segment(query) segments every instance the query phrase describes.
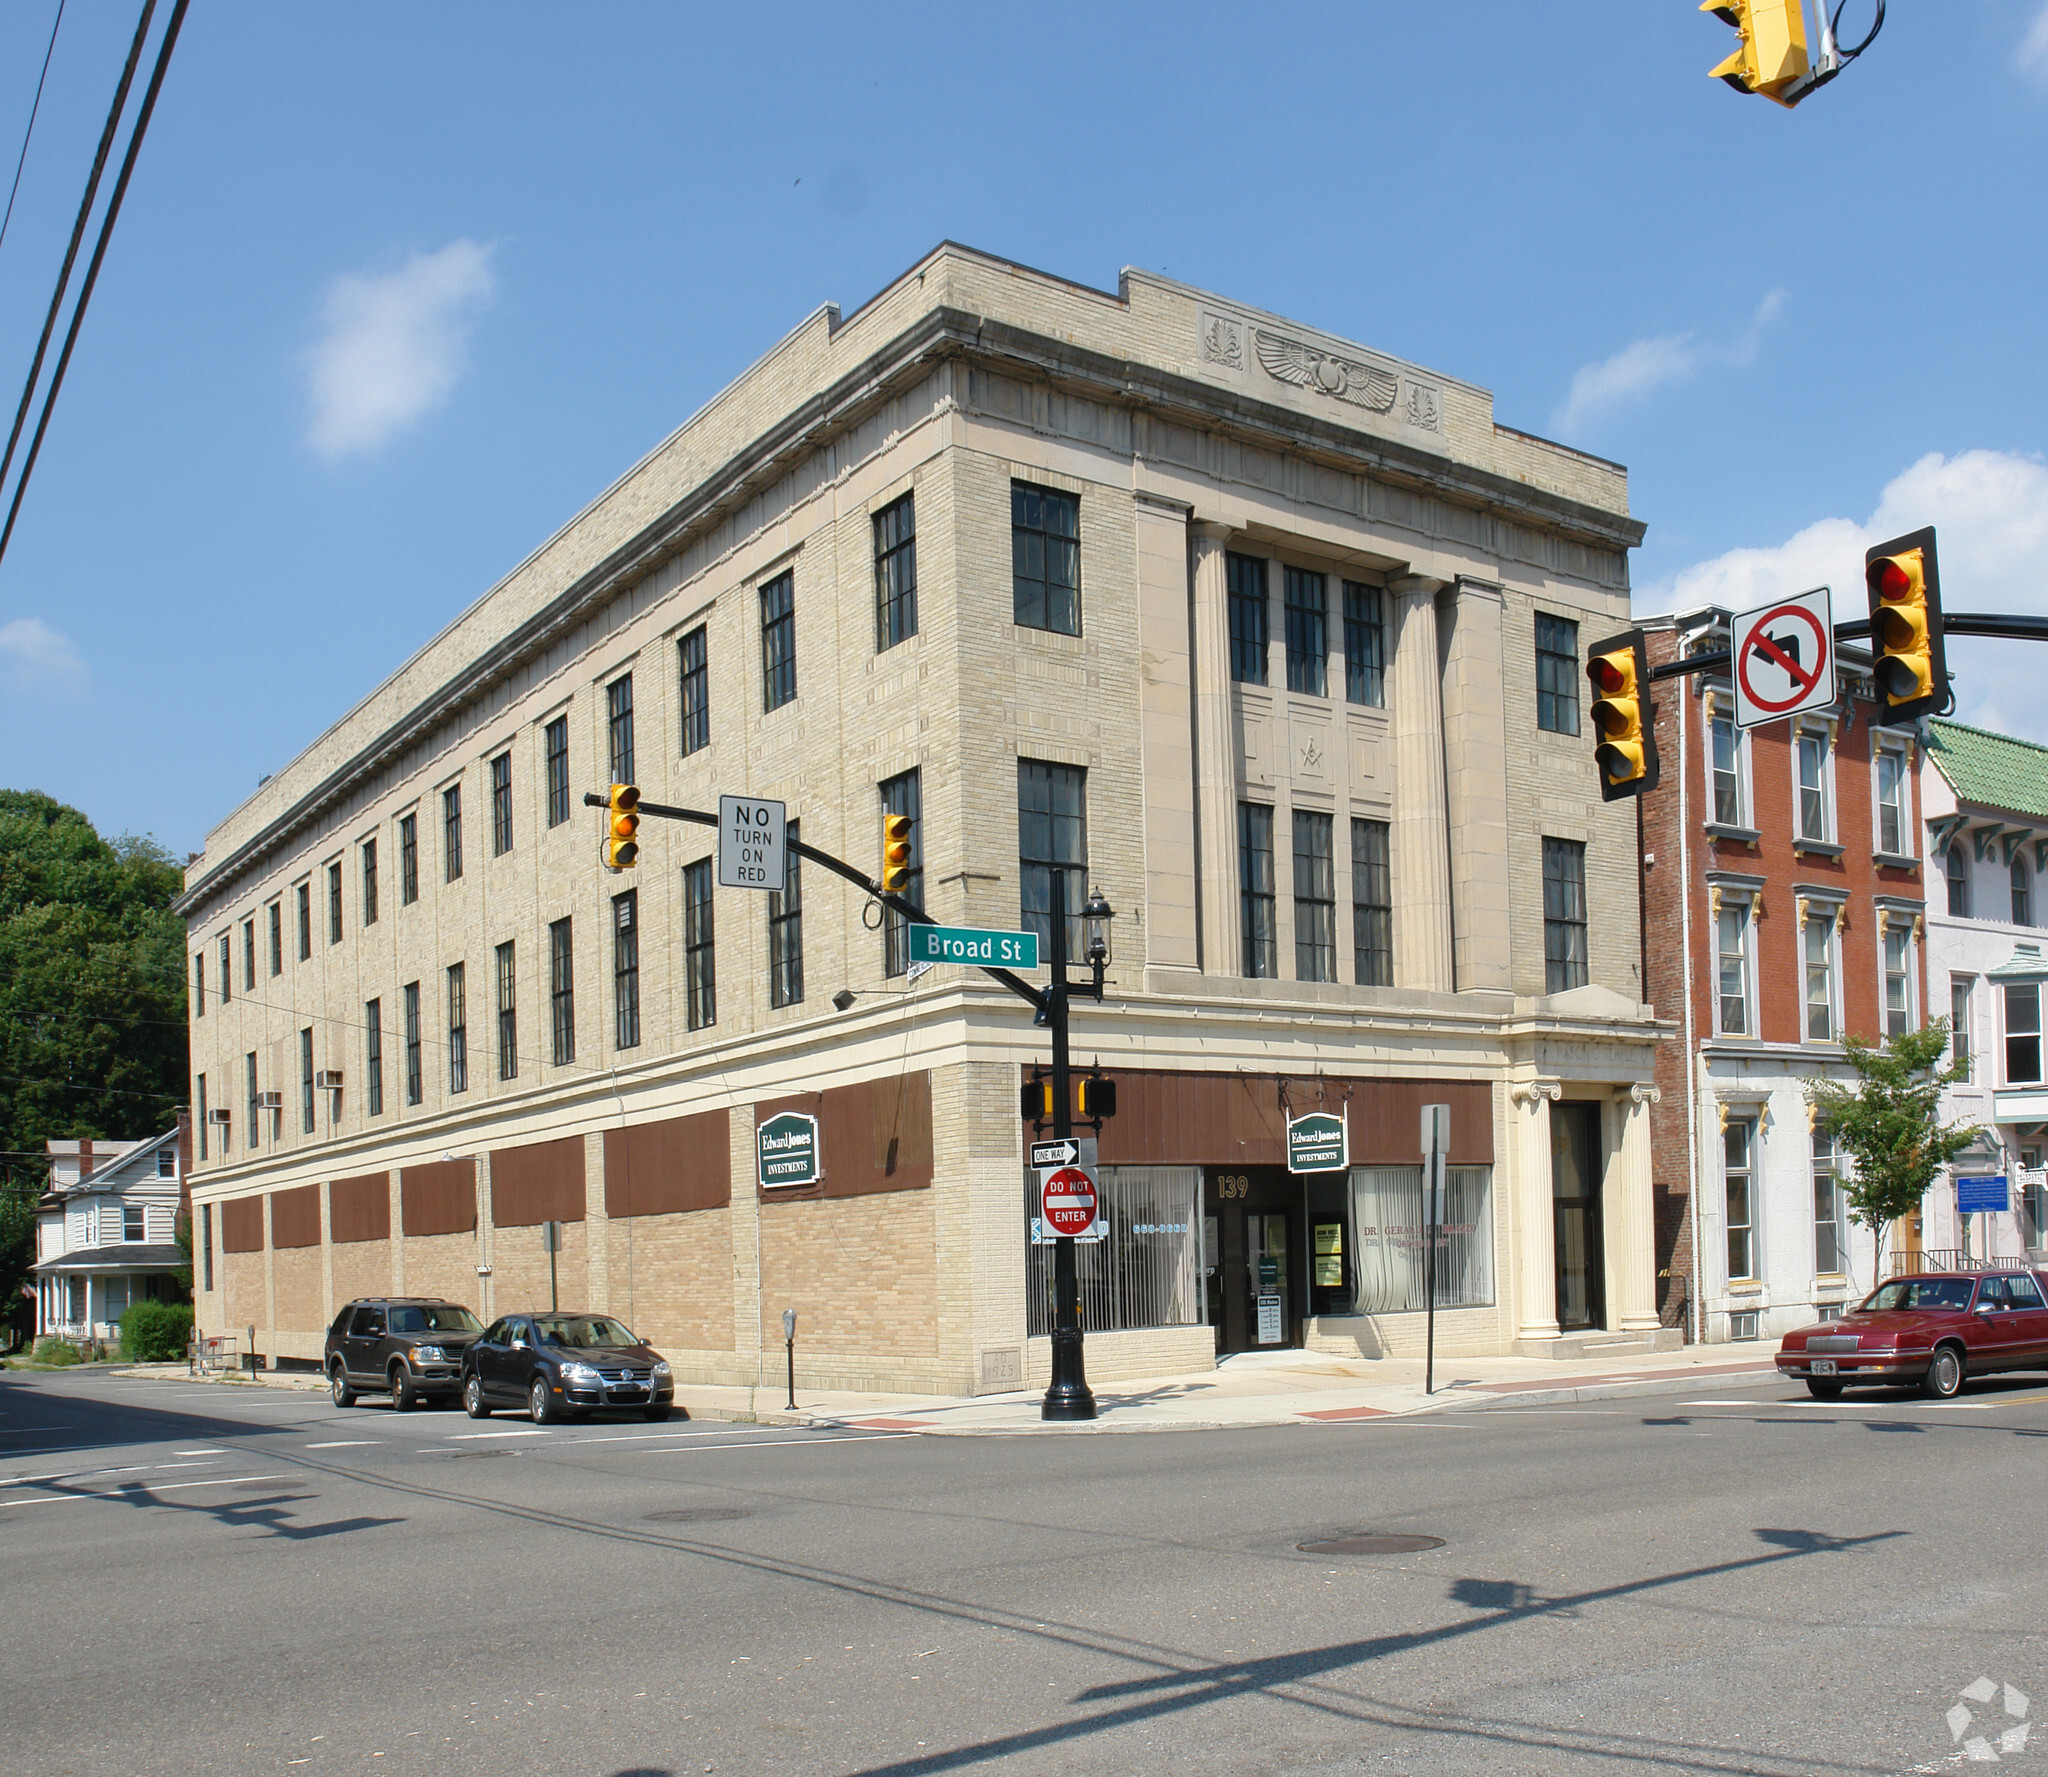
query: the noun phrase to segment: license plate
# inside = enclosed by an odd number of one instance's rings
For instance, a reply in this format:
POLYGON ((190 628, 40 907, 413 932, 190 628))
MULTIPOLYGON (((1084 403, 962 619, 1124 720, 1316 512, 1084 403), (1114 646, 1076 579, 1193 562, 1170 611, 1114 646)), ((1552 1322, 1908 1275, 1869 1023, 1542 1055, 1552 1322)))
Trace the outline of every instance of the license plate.
POLYGON ((1810 1365, 1811 1373, 1815 1375, 1833 1375, 1837 1373, 1837 1364, 1835 1360, 1829 1359, 1813 1359, 1810 1365))

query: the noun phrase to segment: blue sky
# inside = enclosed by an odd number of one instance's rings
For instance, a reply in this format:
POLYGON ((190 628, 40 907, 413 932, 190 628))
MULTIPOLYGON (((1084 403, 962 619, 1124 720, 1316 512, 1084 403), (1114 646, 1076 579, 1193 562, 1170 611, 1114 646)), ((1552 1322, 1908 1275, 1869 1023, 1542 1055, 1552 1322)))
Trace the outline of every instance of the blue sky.
MULTIPOLYGON (((1900 0, 1867 58, 1793 114, 1706 79, 1733 36, 1686 0, 1307 7, 282 6, 196 0, 13 543, 0 571, 0 785, 47 789, 112 831, 150 832, 178 853, 798 320, 826 300, 850 309, 947 236, 1106 288, 1139 264, 1492 387, 1500 420, 1625 462, 1648 537, 1634 564, 1641 610, 1830 581, 1853 601, 1866 540, 1936 522, 1950 607, 2048 610, 2048 373, 2042 357, 2048 14, 2042 0, 1900 0)), ((70 0, 0 264, 0 390, 10 415, 136 12, 111 0, 70 0)), ((1957 646, 1962 714, 2048 740, 2048 650, 1957 646)), ((0 181, 10 176, 57 0, 0 7, 0 181)))

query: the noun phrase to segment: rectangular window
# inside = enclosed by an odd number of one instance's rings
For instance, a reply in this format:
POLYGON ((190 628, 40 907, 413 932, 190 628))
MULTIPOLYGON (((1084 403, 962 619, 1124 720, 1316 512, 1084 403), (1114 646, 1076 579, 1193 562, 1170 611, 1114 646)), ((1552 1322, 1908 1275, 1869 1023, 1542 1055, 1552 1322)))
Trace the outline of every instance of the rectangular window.
POLYGON ((449 1092, 459 1094, 467 1089, 466 1017, 466 972, 464 963, 458 963, 446 969, 448 1033, 449 1092))
POLYGON ((257 1056, 255 1052, 245 1054, 245 1071, 247 1122, 245 1134, 245 1146, 252 1150, 258 1148, 259 1134, 260 1099, 257 1056))
POLYGON ((570 816, 570 801, 567 716, 563 715, 549 722, 544 729, 544 752, 548 827, 552 828, 566 822, 570 816))
POLYGON ((366 927, 378 923, 378 885, 377 842, 374 837, 361 844, 362 891, 362 920, 366 927))
POLYGON ((1748 998, 1747 947, 1751 904, 1745 899, 1725 897, 1716 924, 1717 935, 1719 1035, 1748 1035, 1751 1031, 1748 998))
POLYGON ((205 970, 206 964, 204 949, 194 954, 193 983, 193 1001, 195 1017, 204 1017, 206 1010, 205 970))
POLYGON ((572 918, 564 918, 550 924, 550 1008, 553 1063, 558 1066, 567 1065, 574 1061, 575 1039, 573 995, 573 961, 572 918))
POLYGON ((708 654, 707 629, 701 625, 681 638, 678 645, 681 702, 681 755, 687 757, 709 744, 708 654))
MULTIPOLYGON (((637 918, 637 891, 630 890, 613 898, 614 942, 615 1048, 622 1050, 637 1047, 640 1042, 639 957, 637 918)), ((794 877, 794 856, 790 860, 794 877)), ((790 823, 792 835, 796 824, 790 823)))
POLYGON ((218 976, 220 1001, 224 1006, 231 1003, 232 959, 232 940, 230 934, 223 933, 218 940, 218 976))
POLYGON ((1332 815, 1297 809, 1293 814, 1293 881, 1296 963, 1296 980, 1315 982, 1335 982, 1335 892, 1332 815))
POLYGON ((1964 918, 1970 917, 1970 900, 1967 862, 1959 835, 1948 846, 1946 856, 1947 911, 1951 917, 1964 918))
POLYGON ((417 1105, 423 1101, 423 1079, 420 986, 415 982, 404 986, 403 998, 406 1080, 406 1104, 417 1105))
MULTIPOLYGON (((1201 1270, 1202 1169, 1190 1166, 1104 1166, 1098 1174, 1103 1240, 1079 1244, 1075 1252, 1081 1325, 1089 1333, 1201 1324, 1203 1285, 1201 1270)), ((1052 1329, 1056 1241, 1032 1241, 1026 1245, 1026 1331, 1040 1338, 1052 1329)), ((1026 1217, 1040 1216, 1035 1180, 1027 1189, 1026 1217)))
POLYGON ((1727 1273, 1729 1280, 1746 1280, 1757 1276, 1753 1213, 1753 1152, 1755 1123, 1752 1119, 1730 1118, 1724 1132, 1724 1182, 1726 1221, 1727 1273))
MULTIPOLYGON (((1422 1166, 1354 1166, 1350 1172, 1357 1313, 1423 1312, 1429 1304, 1425 1281, 1424 1188, 1422 1166)), ((1435 1279, 1437 1307, 1487 1306, 1495 1302, 1492 1239, 1491 1166, 1450 1166, 1446 1170, 1435 1279)))
POLYGON ((282 913, 281 902, 271 902, 267 909, 269 973, 273 978, 281 975, 283 958, 282 943, 282 913))
POLYGON ((1226 556, 1226 571, 1232 678, 1234 682, 1262 685, 1268 683, 1268 625, 1267 562, 1263 559, 1231 553, 1226 556))
POLYGON ((796 693, 796 650, 794 624, 793 571, 785 571, 760 588, 762 662, 764 711, 771 712, 794 700, 796 693))
POLYGON ((1951 1022, 1950 1043, 1952 1059, 1960 1068, 1959 1079, 1966 1082, 1973 1079, 1973 1051, 1971 1029, 1971 1007, 1973 980, 1967 977, 1951 977, 1951 1022))
POLYGON ((296 887, 296 904, 298 947, 298 959, 303 962, 310 959, 312 952, 312 928, 310 906, 310 882, 301 882, 296 887))
POLYGON ((1012 482, 1013 607, 1015 624, 1070 635, 1080 635, 1079 583, 1078 500, 1074 495, 1012 482))
POLYGON ((1710 732, 1712 817, 1718 826, 1746 827, 1743 775, 1744 753, 1741 732, 1730 716, 1715 716, 1710 732))
POLYGON ((1903 1035, 1910 1031, 1912 1014, 1909 964, 1911 927, 1895 916, 1885 927, 1882 942, 1886 1033, 1889 1037, 1903 1035))
POLYGON ((338 859, 327 865, 327 903, 329 944, 333 945, 341 942, 343 935, 342 900, 342 865, 338 859))
POLYGON ((687 1028, 693 1031, 711 1027, 716 1021, 713 879, 713 859, 706 858, 683 868, 687 1028))
POLYGON ((1355 979, 1358 985, 1391 986, 1391 923, 1390 828, 1387 822, 1354 818, 1351 823, 1355 979))
POLYGON ((201 1205, 202 1288, 209 1293, 214 1289, 213 1229, 213 1205, 201 1205))
POLYGON ((2031 877, 2024 857, 2015 853, 2009 867, 2012 923, 2022 926, 2031 926, 2031 877))
POLYGON ((1238 806, 1239 825, 1241 969, 1246 978, 1274 978, 1277 974, 1277 952, 1273 845, 1273 808, 1243 801, 1238 806))
POLYGON ((1539 729, 1574 736, 1580 733, 1580 666, 1577 641, 1578 623, 1538 612, 1535 619, 1538 719, 1539 729))
POLYGON ((1846 1272, 1846 1239, 1842 1197, 1837 1176, 1834 1138, 1830 1127, 1819 1123, 1812 1131, 1811 1146, 1815 1231, 1815 1273, 1834 1276, 1846 1272))
POLYGON ((607 686, 607 714, 611 783, 635 783, 635 760, 632 677, 628 673, 607 686))
POLYGON ((202 1073, 195 1078, 195 1105, 198 1130, 198 1158, 202 1163, 209 1159, 210 1123, 208 1101, 207 1076, 202 1073))
POLYGON ((399 828, 401 855, 401 902, 406 905, 415 903, 419 896, 417 825, 416 813, 408 813, 400 817, 399 828))
POLYGON ((381 1000, 374 999, 365 1003, 365 1062, 367 1115, 381 1116, 383 1107, 381 1000))
POLYGON ((877 652, 883 652, 917 633, 914 497, 908 493, 872 516, 877 610, 877 652))
POLYGON ((514 840, 512 786, 512 761, 509 749, 490 760, 493 856, 503 856, 512 849, 514 840))
POLYGON ((463 871, 461 810, 461 787, 459 783, 446 788, 442 795, 444 815, 444 880, 450 883, 462 877, 463 871))
POLYGON ((787 822, 789 845, 786 856, 786 886, 782 891, 768 891, 768 936, 771 1007, 779 1008, 801 1003, 804 996, 802 912, 800 859, 794 845, 800 836, 798 821, 787 822))
POLYGON ((1543 837, 1543 851, 1546 993, 1556 994, 1587 985, 1589 978, 1585 876, 1585 846, 1582 842, 1543 837))
POLYGON ((313 1059, 313 1031, 309 1026, 300 1030, 299 1047, 302 1124, 302 1133, 313 1134, 316 1128, 313 1059))
POLYGON ((1384 685, 1385 648, 1384 595, 1379 587, 1348 581, 1343 583, 1347 702, 1362 706, 1383 707, 1385 702, 1384 685))
POLYGON ((1875 763, 1877 813, 1877 851, 1892 856, 1906 855, 1906 770, 1904 752, 1897 747, 1881 746, 1876 750, 1875 763))
POLYGON ((1832 908, 1807 905, 1804 932, 1804 953, 1807 1041, 1832 1042, 1836 1037, 1833 960, 1836 914, 1832 908))
POLYGON ((1803 839, 1825 843, 1833 838, 1827 769, 1829 744, 1826 732, 1801 730, 1796 737, 1797 754, 1799 835, 1803 839))
MULTIPOLYGON (((910 822, 908 867, 902 897, 921 909, 923 880, 920 771, 913 769, 880 783, 879 790, 882 813, 908 816, 910 822)), ((908 970, 908 918, 891 910, 884 910, 885 977, 903 976, 908 970)))
POLYGON ((1327 643, 1328 619, 1326 576, 1288 566, 1284 571, 1285 638, 1287 655, 1287 684, 1290 691, 1317 696, 1327 696, 1327 643))
POLYGON ((1022 759, 1018 763, 1018 804, 1022 925, 1050 945, 1054 907, 1051 875, 1055 866, 1065 869, 1066 948, 1069 958, 1077 960, 1084 954, 1078 910, 1086 898, 1087 849, 1085 815, 1085 769, 1022 759))
POLYGON ((256 985, 256 959, 255 922, 252 918, 243 922, 242 932, 243 944, 243 992, 252 994, 256 985))
POLYGON ((122 1209, 122 1241, 128 1243, 140 1243, 146 1240, 145 1211, 141 1206, 130 1206, 123 1204, 122 1209))
POLYGON ((497 1014, 498 1077, 502 1082, 516 1079, 518 1071, 518 1055, 516 1001, 516 954, 514 941, 508 941, 495 947, 495 971, 497 1014))

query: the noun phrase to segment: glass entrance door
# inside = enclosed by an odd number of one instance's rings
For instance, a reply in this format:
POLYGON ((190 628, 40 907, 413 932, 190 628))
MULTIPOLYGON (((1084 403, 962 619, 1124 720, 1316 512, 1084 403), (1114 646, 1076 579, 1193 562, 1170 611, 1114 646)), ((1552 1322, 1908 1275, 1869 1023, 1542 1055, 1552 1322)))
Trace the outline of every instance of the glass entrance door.
POLYGON ((1290 1274, 1288 1244, 1288 1217, 1284 1214, 1246 1214, 1246 1247, 1249 1264, 1250 1309, 1248 1320, 1254 1349, 1290 1345, 1290 1274))
POLYGON ((1604 1326, 1604 1258, 1600 1221, 1600 1108, 1596 1103, 1558 1102, 1551 1106, 1553 1165, 1553 1210, 1556 1275, 1556 1310, 1560 1330, 1568 1332, 1604 1326))
POLYGON ((1302 1316, 1308 1301, 1309 1275, 1301 1183, 1280 1168, 1206 1171, 1204 1210, 1215 1231, 1206 1235, 1207 1299, 1219 1354, 1298 1347, 1302 1340, 1302 1316))

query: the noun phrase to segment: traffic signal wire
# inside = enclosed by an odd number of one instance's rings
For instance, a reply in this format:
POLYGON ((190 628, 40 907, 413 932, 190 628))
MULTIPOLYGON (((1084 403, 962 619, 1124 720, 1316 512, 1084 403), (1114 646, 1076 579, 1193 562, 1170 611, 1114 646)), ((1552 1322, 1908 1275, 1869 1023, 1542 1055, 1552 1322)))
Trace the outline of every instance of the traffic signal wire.
POLYGON ((39 111, 40 101, 65 8, 66 0, 59 0, 55 18, 17 161, 17 165, 5 211, 0 214, 0 246, 3 246, 22 175, 26 157, 39 111))

